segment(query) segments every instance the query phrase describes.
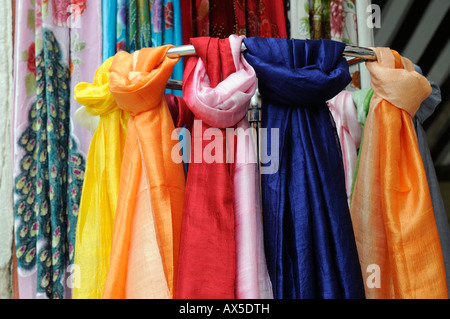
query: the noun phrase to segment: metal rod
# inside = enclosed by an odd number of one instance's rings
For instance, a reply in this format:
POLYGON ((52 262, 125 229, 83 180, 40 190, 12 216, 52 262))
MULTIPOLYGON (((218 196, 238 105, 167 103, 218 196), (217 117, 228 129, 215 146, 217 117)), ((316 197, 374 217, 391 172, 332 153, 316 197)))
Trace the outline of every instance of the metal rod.
MULTIPOLYGON (((343 56, 349 58, 354 58, 348 60, 348 64, 352 65, 367 61, 376 61, 377 59, 376 53, 372 49, 356 46, 351 45, 347 45, 343 53, 343 56)), ((167 56, 171 58, 177 58, 195 55, 196 54, 195 49, 193 45, 183 45, 181 46, 173 47, 167 51, 167 56)), ((182 90, 182 81, 178 80, 169 80, 169 81, 166 87, 173 90, 182 90)), ((241 50, 244 51, 247 49, 243 42, 241 50)))
MULTIPOLYGON (((343 55, 347 57, 351 57, 361 59, 367 61, 373 61, 378 60, 375 53, 372 49, 356 46, 350 45, 346 45, 343 55)), ((167 52, 167 56, 173 58, 177 58, 187 56, 191 56, 196 54, 195 49, 193 45, 183 45, 181 46, 173 47, 167 52)), ((247 49, 243 42, 241 50, 244 51, 247 49)))

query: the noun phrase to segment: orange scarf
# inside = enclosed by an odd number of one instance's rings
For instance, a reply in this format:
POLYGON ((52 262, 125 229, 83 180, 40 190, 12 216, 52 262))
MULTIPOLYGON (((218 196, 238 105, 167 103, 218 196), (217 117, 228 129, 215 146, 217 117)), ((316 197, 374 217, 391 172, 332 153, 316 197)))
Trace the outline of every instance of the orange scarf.
POLYGON ((422 103, 430 94, 432 90, 427 79, 416 72, 411 61, 400 56, 397 52, 382 48, 376 48, 378 62, 366 63, 372 77, 373 96, 365 128, 360 164, 351 205, 351 213, 361 266, 365 280, 366 298, 371 299, 426 299, 447 298, 446 278, 441 248, 429 193, 426 175, 421 158, 412 119, 422 103))
POLYGON ((177 141, 170 139, 175 128, 164 95, 165 87, 175 65, 180 60, 165 57, 171 46, 167 46, 143 49, 132 54, 120 52, 115 56, 110 71, 110 89, 120 108, 130 113, 120 181, 118 203, 114 227, 110 266, 104 289, 103 298, 117 299, 124 298, 134 299, 145 298, 173 298, 175 293, 181 219, 184 198, 185 180, 183 165, 174 163, 171 157, 171 152, 177 141))

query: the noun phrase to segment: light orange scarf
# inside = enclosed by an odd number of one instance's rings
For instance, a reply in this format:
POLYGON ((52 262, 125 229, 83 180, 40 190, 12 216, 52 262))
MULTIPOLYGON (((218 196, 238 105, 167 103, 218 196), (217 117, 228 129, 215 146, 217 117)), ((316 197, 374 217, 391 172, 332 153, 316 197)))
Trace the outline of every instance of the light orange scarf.
POLYGON ((173 298, 176 281, 179 242, 185 183, 183 164, 175 164, 171 157, 172 150, 177 142, 170 138, 175 128, 164 95, 165 87, 175 65, 180 60, 165 57, 171 46, 166 46, 143 49, 132 54, 120 52, 115 56, 110 71, 110 89, 120 107, 130 113, 119 191, 118 203, 114 228, 110 267, 104 289, 103 298, 119 299, 124 298, 134 299, 145 298, 173 298))
POLYGON ((431 299, 448 297, 443 259, 425 172, 419 151, 417 139, 412 119, 422 103, 430 94, 432 90, 427 79, 416 72, 411 61, 400 56, 397 52, 382 48, 376 48, 378 62, 366 63, 372 77, 373 96, 365 128, 360 164, 352 201, 351 212, 360 261, 365 281, 366 297, 370 299, 431 299))

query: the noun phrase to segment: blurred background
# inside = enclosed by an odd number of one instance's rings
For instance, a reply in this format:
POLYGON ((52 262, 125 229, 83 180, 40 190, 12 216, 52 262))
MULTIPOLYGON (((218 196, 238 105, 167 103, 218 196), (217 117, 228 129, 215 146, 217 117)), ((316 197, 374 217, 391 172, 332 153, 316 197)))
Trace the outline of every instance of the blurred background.
POLYGON ((450 0, 433 0, 429 1, 419 0, 372 0, 372 4, 378 4, 381 8, 381 28, 374 31, 375 45, 381 47, 388 47, 397 51, 403 56, 409 58, 412 62, 421 67, 426 77, 440 86, 442 93, 442 102, 431 117, 423 124, 427 133, 429 146, 434 162, 447 212, 450 221, 450 0))

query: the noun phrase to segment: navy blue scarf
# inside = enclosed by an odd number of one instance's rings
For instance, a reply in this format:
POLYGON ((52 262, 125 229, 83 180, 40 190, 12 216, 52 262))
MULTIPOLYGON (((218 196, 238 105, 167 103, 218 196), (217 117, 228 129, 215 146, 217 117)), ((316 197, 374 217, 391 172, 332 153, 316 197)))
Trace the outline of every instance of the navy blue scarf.
MULTIPOLYGON (((345 189, 345 179, 341 152, 334 124, 326 102, 344 89, 351 81, 347 62, 342 56, 345 44, 327 40, 311 41, 263 38, 249 38, 244 41, 247 48, 245 56, 257 73, 262 101, 262 127, 268 130, 267 154, 279 153, 279 169, 274 173, 261 175, 266 256, 275 298, 280 299, 359 299, 365 296, 363 282, 345 189), (271 149, 272 128, 279 129, 279 150, 271 149)), ((276 160, 262 165, 262 170, 274 164, 276 160)))

